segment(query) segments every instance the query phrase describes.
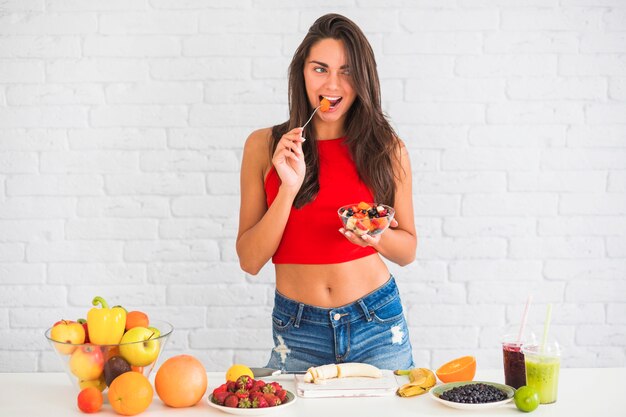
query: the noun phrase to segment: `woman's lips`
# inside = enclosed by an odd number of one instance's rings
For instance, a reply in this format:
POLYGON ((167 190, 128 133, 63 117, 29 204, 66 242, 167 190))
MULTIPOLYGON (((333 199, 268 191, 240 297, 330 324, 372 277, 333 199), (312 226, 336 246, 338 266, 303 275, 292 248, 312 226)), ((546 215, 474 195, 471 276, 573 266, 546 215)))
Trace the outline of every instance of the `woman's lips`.
POLYGON ((342 96, 332 96, 320 95, 319 97, 320 103, 322 99, 326 99, 330 104, 329 109, 325 112, 331 112, 335 110, 340 104, 342 100, 342 96))

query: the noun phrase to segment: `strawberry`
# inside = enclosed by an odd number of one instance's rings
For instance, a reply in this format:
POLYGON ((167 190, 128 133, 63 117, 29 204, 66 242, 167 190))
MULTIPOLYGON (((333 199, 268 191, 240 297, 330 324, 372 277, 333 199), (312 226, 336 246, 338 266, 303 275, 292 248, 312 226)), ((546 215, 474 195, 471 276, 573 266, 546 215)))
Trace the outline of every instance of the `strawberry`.
POLYGON ((358 222, 357 221, 356 226, 358 229, 366 231, 370 229, 368 227, 365 223, 365 220, 361 221, 363 222, 358 222))
POLYGON ((250 391, 261 391, 266 384, 264 381, 260 380, 255 380, 253 385, 250 391))
POLYGON ((237 379, 236 384, 238 388, 238 389, 245 390, 249 390, 251 389, 254 383, 254 379, 253 379, 246 375, 242 375, 237 379))
POLYGON ((251 408, 252 406, 252 404, 248 398, 240 398, 239 401, 237 408, 251 408))
POLYGON ((251 391, 249 397, 250 400, 253 401, 259 398, 263 397, 263 393, 260 391, 251 391))
POLYGON ((214 392, 213 395, 212 401, 217 404, 222 405, 224 405, 224 402, 227 397, 233 395, 233 394, 227 391, 219 391, 218 393, 214 392))
POLYGON ((224 402, 224 406, 232 408, 237 408, 240 400, 236 395, 232 394, 230 394, 225 398, 224 402))
POLYGON ((287 395, 287 391, 283 389, 278 389, 275 394, 281 402, 281 403, 285 403, 286 401, 287 395))
POLYGON ((235 394, 236 396, 241 399, 250 397, 249 396, 249 391, 242 389, 240 389, 235 392, 235 394))
POLYGON ((234 393, 237 389, 237 385, 235 381, 228 381, 227 384, 227 391, 234 393))
POLYGON ((223 384, 214 389, 213 393, 214 395, 219 392, 228 392, 227 386, 226 382, 225 384, 223 384))
POLYGON ((274 388, 274 392, 278 391, 283 389, 281 385, 278 382, 274 381, 270 383, 274 388))
POLYGON ((252 408, 264 408, 269 407, 269 404, 266 399, 262 396, 260 396, 252 401, 252 408))
POLYGON ((262 389, 262 392, 265 394, 274 394, 275 392, 275 388, 274 386, 270 384, 266 384, 262 389))
POLYGON ((273 407, 281 404, 281 402, 279 398, 275 395, 273 394, 267 393, 262 397, 264 397, 270 407, 273 407))

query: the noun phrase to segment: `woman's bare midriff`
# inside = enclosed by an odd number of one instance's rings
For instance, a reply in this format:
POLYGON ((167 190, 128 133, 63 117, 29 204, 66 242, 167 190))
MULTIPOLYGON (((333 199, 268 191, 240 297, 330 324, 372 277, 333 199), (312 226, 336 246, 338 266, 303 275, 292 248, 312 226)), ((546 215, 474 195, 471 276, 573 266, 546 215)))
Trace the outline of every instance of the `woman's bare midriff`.
POLYGON ((381 286, 389 280, 390 274, 387 267, 377 253, 366 257, 343 263, 318 265, 284 264, 276 264, 276 282, 277 290, 283 295, 294 300, 310 305, 327 308, 339 307, 353 302, 381 286))

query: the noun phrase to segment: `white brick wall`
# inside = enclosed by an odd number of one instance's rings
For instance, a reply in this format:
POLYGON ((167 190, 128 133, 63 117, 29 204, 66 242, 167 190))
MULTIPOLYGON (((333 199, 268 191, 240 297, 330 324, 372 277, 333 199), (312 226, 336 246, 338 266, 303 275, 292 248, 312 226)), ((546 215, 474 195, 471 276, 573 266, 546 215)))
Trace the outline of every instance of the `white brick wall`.
POLYGON ((0 2, 0 372, 60 370, 59 362, 43 337, 43 331, 57 319, 84 317, 94 294, 172 322, 176 328, 164 356, 185 352, 196 355, 211 369, 224 369, 235 361, 263 366, 271 348, 272 266, 266 266, 257 277, 246 276, 239 268, 234 247, 239 199, 239 168, 243 143, 251 130, 284 121, 287 113, 287 67, 294 50, 315 18, 332 10, 348 15, 366 31, 376 53, 383 89, 383 105, 412 156, 416 223, 420 237, 416 262, 404 268, 391 265, 403 293, 417 365, 433 368, 454 357, 473 353, 483 367, 501 367, 500 336, 518 325, 527 295, 535 296, 528 326, 540 334, 547 302, 553 304, 553 332, 564 346, 564 366, 626 366, 626 0, 395 0, 382 3, 372 0, 267 1, 145 0, 10 0, 0 2))

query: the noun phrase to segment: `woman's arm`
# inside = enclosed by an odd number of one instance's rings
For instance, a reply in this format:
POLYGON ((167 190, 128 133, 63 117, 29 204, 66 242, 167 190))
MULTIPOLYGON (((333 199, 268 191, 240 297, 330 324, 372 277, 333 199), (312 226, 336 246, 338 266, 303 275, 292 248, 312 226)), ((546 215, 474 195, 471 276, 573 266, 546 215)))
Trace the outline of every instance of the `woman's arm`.
POLYGON ((383 256, 393 262, 402 266, 409 264, 415 260, 417 241, 414 219, 412 192, 412 176, 409 155, 404 143, 400 141, 397 161, 394 165, 396 180, 396 191, 394 204, 395 214, 391 227, 380 235, 373 237, 366 234, 360 237, 350 232, 340 229, 352 242, 363 246, 367 245, 373 247, 383 256))
POLYGON ((295 129, 284 135, 278 145, 271 161, 281 178, 281 184, 275 199, 269 208, 267 207, 264 183, 264 177, 270 163, 267 155, 271 138, 269 129, 252 132, 246 142, 243 153, 240 182, 241 192, 239 226, 236 247, 241 269, 255 276, 274 254, 278 247, 294 200, 304 178, 304 159, 301 146, 300 132, 295 129))

